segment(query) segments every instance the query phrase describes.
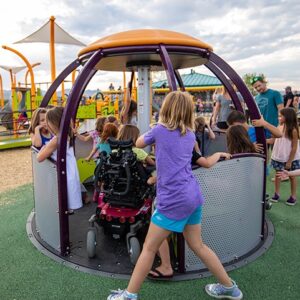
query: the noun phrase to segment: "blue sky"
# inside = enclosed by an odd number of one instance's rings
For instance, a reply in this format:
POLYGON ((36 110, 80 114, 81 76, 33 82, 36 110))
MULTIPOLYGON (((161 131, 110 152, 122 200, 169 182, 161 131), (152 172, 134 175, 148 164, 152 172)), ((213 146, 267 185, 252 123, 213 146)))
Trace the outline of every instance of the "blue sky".
MULTIPOLYGON (((0 22, 0 44, 10 46, 20 51, 28 58, 31 63, 42 62, 41 66, 35 69, 36 82, 50 81, 49 58, 49 46, 45 44, 12 44, 30 34, 46 23, 51 15, 56 16, 56 22, 74 37, 87 44, 107 35, 126 30, 142 28, 153 28, 166 29, 185 33, 200 39, 212 45, 215 52, 233 66, 241 76, 249 72, 263 73, 267 76, 270 87, 282 90, 287 85, 291 85, 295 90, 300 90, 300 2, 295 0, 285 1, 245 1, 231 0, 227 1, 213 0, 208 1, 150 0, 146 1, 126 0, 32 0, 22 1, 13 0, 4 2, 0 22)), ((56 50, 57 74, 75 57, 81 47, 57 45, 56 50)), ((114 73, 102 73, 91 82, 90 88, 98 88, 105 89, 112 81, 117 87, 121 82, 121 76, 114 73)), ((24 64, 13 53, 0 49, 0 65, 10 65, 19 66, 24 64)), ((5 88, 9 89, 10 83, 7 72, 0 70, 5 88)), ((17 76, 17 81, 24 82, 24 72, 20 72, 17 76)), ((202 66, 198 71, 209 74, 202 66)))

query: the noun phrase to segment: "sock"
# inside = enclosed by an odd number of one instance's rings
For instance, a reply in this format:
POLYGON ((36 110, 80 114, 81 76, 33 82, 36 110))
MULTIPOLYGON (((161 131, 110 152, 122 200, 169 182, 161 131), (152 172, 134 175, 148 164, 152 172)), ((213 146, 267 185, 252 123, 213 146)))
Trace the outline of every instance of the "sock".
POLYGON ((138 295, 137 293, 129 293, 126 289, 125 292, 125 296, 130 298, 131 299, 137 299, 138 295))

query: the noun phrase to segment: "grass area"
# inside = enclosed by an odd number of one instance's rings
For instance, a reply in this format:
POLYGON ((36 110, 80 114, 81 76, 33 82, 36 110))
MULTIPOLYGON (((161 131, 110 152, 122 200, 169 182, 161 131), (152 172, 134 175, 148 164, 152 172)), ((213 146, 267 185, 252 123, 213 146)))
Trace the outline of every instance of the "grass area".
MULTIPOLYGON (((33 206, 33 194, 31 185, 26 185, 0 195, 0 299, 6 300, 47 299, 106 299, 110 289, 122 288, 126 286, 127 281, 100 277, 79 272, 59 264, 53 261, 36 250, 27 237, 25 227, 27 218, 33 206)), ((252 263, 240 269, 230 272, 230 276, 236 280, 245 295, 244 299, 256 300, 265 299, 300 299, 300 293, 300 191, 298 191, 298 204, 294 207, 289 207, 283 203, 289 196, 289 183, 285 181, 282 185, 282 201, 273 205, 272 210, 267 213, 275 227, 275 238, 273 244, 267 253, 252 263)), ((215 280, 212 278, 207 278, 196 280, 177 282, 146 282, 141 291, 141 299, 210 299, 203 290, 204 285, 215 280)), ((273 185, 268 178, 268 191, 273 193, 273 185)), ((298 178, 298 186, 300 187, 300 178, 298 178)))

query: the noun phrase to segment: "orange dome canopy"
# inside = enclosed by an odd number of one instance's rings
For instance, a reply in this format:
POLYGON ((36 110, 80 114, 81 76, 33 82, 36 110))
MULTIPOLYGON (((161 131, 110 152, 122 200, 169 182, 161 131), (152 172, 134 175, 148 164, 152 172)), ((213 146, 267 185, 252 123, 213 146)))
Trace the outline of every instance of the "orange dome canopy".
POLYGON ((78 56, 100 49, 110 48, 115 47, 134 46, 143 45, 153 45, 162 44, 184 46, 188 46, 201 48, 210 50, 211 51, 213 50, 212 46, 203 42, 200 40, 184 34, 172 31, 165 30, 151 29, 141 29, 139 30, 133 30, 117 33, 100 39, 84 48, 79 52, 78 56))

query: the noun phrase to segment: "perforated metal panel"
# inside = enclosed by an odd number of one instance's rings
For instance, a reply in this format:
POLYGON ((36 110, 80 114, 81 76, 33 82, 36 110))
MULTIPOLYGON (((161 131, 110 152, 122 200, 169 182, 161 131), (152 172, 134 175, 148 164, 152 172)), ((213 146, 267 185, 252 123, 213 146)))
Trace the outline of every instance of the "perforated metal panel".
POLYGON ((57 178, 56 165, 49 160, 39 163, 36 159, 37 152, 32 151, 32 157, 34 184, 35 213, 36 229, 40 236, 43 241, 44 241, 53 248, 59 251, 60 247, 60 234, 59 225, 58 202, 58 195, 57 178))
MULTIPOLYGON (((222 263, 229 262, 246 254, 257 246, 261 240, 262 216, 263 185, 264 175, 264 159, 259 157, 242 157, 244 158, 234 159, 217 163, 214 167, 207 169, 201 168, 193 171, 201 187, 206 202, 203 208, 202 231, 202 237, 204 242, 215 251, 222 263)), ((199 270, 206 267, 201 261, 191 250, 186 243, 185 259, 186 271, 192 271, 199 270)))

